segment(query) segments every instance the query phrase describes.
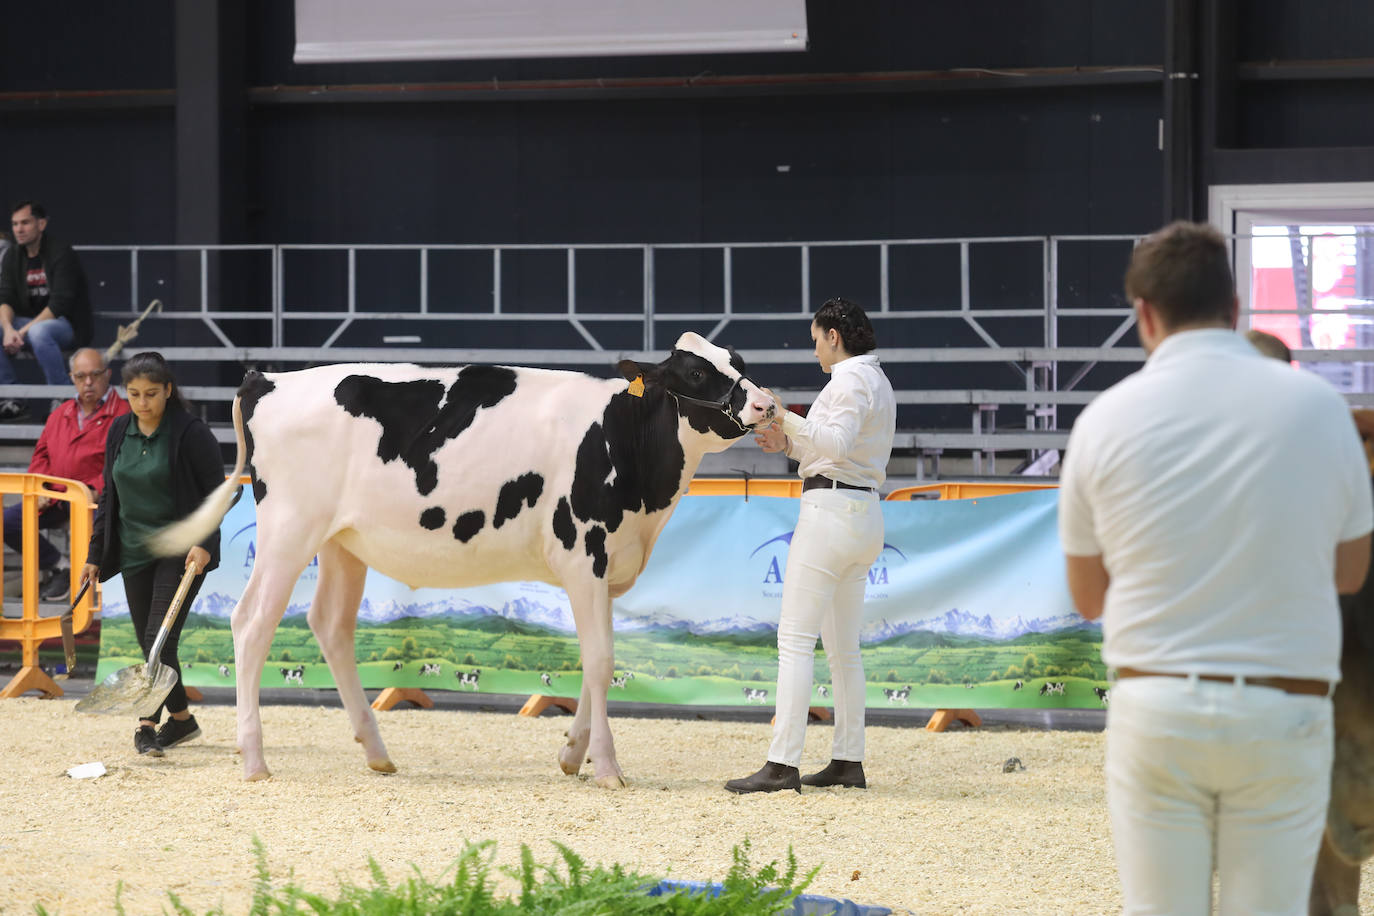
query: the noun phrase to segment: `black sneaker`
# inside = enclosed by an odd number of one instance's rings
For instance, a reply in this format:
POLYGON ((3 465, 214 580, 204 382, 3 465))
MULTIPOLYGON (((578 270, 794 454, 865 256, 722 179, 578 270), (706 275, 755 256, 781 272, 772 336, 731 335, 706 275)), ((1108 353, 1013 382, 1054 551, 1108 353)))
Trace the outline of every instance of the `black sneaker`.
POLYGON ((142 725, 135 731, 134 746, 139 754, 154 757, 160 757, 164 756, 163 748, 159 746, 157 733, 153 726, 147 725, 142 725))
POLYGON ((0 422, 19 422, 29 418, 29 410, 23 403, 9 399, 0 401, 0 422))
POLYGON ((70 594, 70 568, 59 566, 43 572, 43 578, 40 584, 40 597, 42 601, 53 602, 67 602, 70 594))
POLYGON ((157 732, 156 737, 157 744, 163 749, 169 748, 200 736, 202 732, 195 719, 193 715, 185 720, 178 720, 170 717, 157 732))

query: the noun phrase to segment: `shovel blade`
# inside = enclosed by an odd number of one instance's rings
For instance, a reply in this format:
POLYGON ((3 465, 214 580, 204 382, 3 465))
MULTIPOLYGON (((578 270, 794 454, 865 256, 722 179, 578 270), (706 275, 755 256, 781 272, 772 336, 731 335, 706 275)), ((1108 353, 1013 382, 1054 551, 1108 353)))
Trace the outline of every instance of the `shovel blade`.
POLYGON ((156 665, 151 677, 146 663, 139 663, 114 672, 93 688, 90 694, 76 704, 76 711, 85 713, 122 715, 151 714, 165 699, 178 680, 176 671, 164 665, 156 665))

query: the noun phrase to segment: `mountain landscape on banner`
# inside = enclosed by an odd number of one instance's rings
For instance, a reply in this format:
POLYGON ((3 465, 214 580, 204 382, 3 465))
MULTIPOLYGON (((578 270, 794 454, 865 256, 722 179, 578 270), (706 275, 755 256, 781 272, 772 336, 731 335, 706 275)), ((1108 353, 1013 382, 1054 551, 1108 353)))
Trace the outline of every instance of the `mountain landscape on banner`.
MULTIPOLYGON (((360 624, 384 624, 407 618, 431 619, 436 618, 467 619, 485 617, 502 618, 565 633, 576 632, 571 612, 559 605, 549 605, 523 596, 505 602, 498 608, 482 605, 465 598, 444 597, 424 602, 409 602, 391 598, 380 600, 364 597, 359 606, 358 620, 360 624)), ((218 592, 198 597, 193 613, 205 618, 229 618, 237 602, 236 598, 218 592)), ((304 618, 311 604, 307 602, 288 604, 283 621, 290 624, 292 618, 304 618)), ((102 615, 108 617, 128 615, 127 602, 111 602, 102 607, 102 615)))
POLYGON ((1026 619, 1019 615, 1009 619, 999 619, 986 614, 977 615, 955 608, 940 614, 913 621, 892 622, 884 619, 865 626, 861 634, 862 643, 875 643, 917 632, 979 637, 996 641, 1011 640, 1029 634, 1048 634, 1071 630, 1095 630, 1101 625, 1085 619, 1076 613, 1071 613, 1026 619))
MULTIPOLYGON (((457 622, 486 618, 498 618, 558 633, 575 634, 575 624, 568 608, 523 596, 504 602, 499 608, 482 605, 466 598, 445 597, 425 602, 408 602, 392 598, 377 601, 365 597, 360 604, 358 619, 361 624, 384 624, 407 618, 427 619, 447 618, 457 622)), ((1029 634, 1049 634, 1080 630, 1093 631, 1100 625, 1072 613, 1026 619, 1021 616, 1001 619, 953 608, 943 613, 915 620, 891 621, 884 619, 866 625, 861 634, 862 644, 876 644, 917 633, 977 638, 992 641, 1010 641, 1029 634)), ((616 614, 616 631, 642 633, 662 632, 666 635, 745 639, 750 641, 776 633, 776 622, 748 616, 723 616, 705 620, 688 620, 660 610, 649 615, 616 614)), ((229 619, 237 599, 217 592, 198 598, 194 612, 200 617, 229 619)), ((126 602, 108 603, 101 612, 109 618, 128 614, 126 602)), ((285 621, 307 615, 309 602, 287 606, 285 621)))

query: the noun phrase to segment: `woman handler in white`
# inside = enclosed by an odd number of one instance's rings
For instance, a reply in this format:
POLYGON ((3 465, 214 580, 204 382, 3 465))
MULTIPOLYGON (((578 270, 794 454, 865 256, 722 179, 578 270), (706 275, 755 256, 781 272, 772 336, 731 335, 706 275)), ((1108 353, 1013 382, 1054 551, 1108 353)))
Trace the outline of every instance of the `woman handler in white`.
POLYGON ((751 776, 727 781, 726 790, 736 793, 800 790, 800 785, 867 787, 863 770, 865 685, 859 640, 867 572, 882 549, 884 529, 877 493, 885 478, 895 430, 895 400, 891 386, 872 351, 876 345, 872 324, 861 307, 839 297, 826 302, 815 315, 810 328, 821 370, 832 375, 805 418, 780 410, 781 419, 755 438, 765 452, 783 451, 798 462, 804 485, 798 522, 789 547, 778 633, 779 660, 774 735, 765 766, 751 776), (799 771, 812 688, 815 642, 822 638, 832 678, 835 718, 831 763, 820 772, 801 778, 799 771))

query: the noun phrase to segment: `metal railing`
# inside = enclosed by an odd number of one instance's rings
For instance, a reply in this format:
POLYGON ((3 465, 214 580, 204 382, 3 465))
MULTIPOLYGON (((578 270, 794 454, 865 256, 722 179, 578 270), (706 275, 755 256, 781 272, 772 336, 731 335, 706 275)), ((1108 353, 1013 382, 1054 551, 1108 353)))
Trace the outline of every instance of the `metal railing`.
MULTIPOLYGON (((1136 321, 1118 286, 1135 234, 884 240, 660 244, 79 246, 99 305, 126 297, 129 306, 97 313, 124 322, 155 296, 168 304, 155 321, 198 322, 218 345, 164 347, 168 358, 252 363, 385 360, 430 363, 494 362, 556 366, 601 366, 619 357, 656 358, 666 346, 663 330, 690 327, 713 339, 733 325, 746 325, 746 333, 810 316, 837 258, 844 264, 844 290, 859 288, 884 342, 956 338, 956 327, 973 346, 925 347, 883 346, 885 364, 1000 363, 1016 371, 1015 392, 989 384, 953 392, 954 402, 972 405, 972 430, 948 446, 995 449, 992 414, 998 404, 1025 408, 1025 433, 1055 433, 1060 405, 1080 405, 1095 392, 1084 381, 1099 364, 1143 362, 1143 350, 1123 343, 1136 321), (430 326, 450 340, 463 340, 462 328, 500 323, 500 340, 519 339, 533 327, 565 326, 575 332, 576 346, 424 347, 430 326), (590 275, 619 281, 618 310, 587 303, 602 296, 583 289, 579 278, 590 275), (685 255, 695 293, 688 309, 671 285, 685 255), (1066 327, 1085 318, 1094 322, 1087 333, 1073 333, 1074 346, 1062 346, 1066 327), (460 258, 467 292, 452 289, 453 258, 460 258), (537 274, 545 291, 531 295, 526 280, 537 274), (425 334, 387 334, 398 322, 425 334), (922 336, 919 327, 945 321, 940 333, 922 336), (619 349, 604 339, 612 325, 620 331, 619 349), (1071 376, 1059 378, 1064 364, 1075 364, 1071 376), (562 285, 552 306, 547 290, 562 285), (1006 281, 1007 266, 1022 273, 1006 281)), ((814 359, 807 348, 740 349, 750 365, 809 364, 814 359)), ((1300 350, 1300 362, 1374 362, 1374 349, 1300 350)), ((903 404, 947 403, 918 390, 900 391, 903 404)), ((1356 306, 1345 314, 1364 321, 1374 310, 1356 306)), ((1299 257, 1300 274, 1310 287, 1311 266, 1299 257)), ((1310 321, 1310 301, 1291 312, 1310 321)))

